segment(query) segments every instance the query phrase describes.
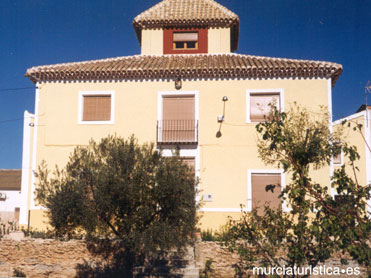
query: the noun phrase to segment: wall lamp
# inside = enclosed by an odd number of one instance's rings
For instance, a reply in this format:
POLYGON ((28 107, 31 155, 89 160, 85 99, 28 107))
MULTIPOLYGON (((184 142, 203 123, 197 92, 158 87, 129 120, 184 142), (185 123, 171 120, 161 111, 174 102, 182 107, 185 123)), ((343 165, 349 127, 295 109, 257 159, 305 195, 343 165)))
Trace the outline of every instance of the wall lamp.
POLYGON ((177 77, 175 80, 175 86, 176 90, 180 90, 182 87, 182 81, 180 77, 177 77))
POLYGON ((223 107, 223 115, 218 115, 217 119, 218 123, 222 123, 224 121, 225 115, 225 102, 228 101, 228 97, 227 96, 223 96, 222 100, 224 104, 223 107))

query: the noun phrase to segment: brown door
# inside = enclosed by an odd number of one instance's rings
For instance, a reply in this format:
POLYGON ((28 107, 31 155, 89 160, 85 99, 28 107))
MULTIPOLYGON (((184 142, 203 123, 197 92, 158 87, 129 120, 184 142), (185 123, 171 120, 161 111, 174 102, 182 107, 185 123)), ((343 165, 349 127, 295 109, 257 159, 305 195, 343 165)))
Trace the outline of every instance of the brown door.
POLYGON ((14 213, 14 220, 18 223, 19 223, 20 213, 20 208, 18 207, 16 207, 14 213))
POLYGON ((162 113, 163 117, 162 124, 162 142, 191 142, 195 141, 195 98, 193 94, 189 96, 167 96, 163 97, 163 109, 162 113))

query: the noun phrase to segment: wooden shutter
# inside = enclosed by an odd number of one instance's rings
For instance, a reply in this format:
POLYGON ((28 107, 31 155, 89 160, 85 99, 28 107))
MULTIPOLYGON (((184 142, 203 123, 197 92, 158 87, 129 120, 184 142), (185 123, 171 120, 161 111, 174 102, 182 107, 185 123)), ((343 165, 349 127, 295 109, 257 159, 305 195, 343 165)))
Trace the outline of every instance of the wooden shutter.
POLYGON ((279 197, 281 190, 281 174, 252 174, 251 180, 252 184, 252 200, 253 208, 258 207, 258 212, 261 213, 264 211, 264 206, 267 205, 272 208, 281 209, 281 201, 279 197), (276 185, 274 192, 270 191, 266 191, 266 185, 276 185))
POLYGON ((195 98, 193 94, 189 96, 175 96, 163 97, 163 110, 162 133, 162 137, 163 141, 172 142, 180 142, 195 141, 195 98))
POLYGON ((109 95, 86 95, 82 97, 84 98, 83 105, 83 121, 107 121, 111 120, 111 96, 109 95))
POLYGON ((188 32, 183 33, 174 33, 173 36, 173 41, 176 42, 197 41, 196 42, 198 41, 198 33, 196 32, 188 32))
POLYGON ((268 117, 271 110, 271 109, 270 105, 274 105, 279 111, 280 109, 280 98, 279 94, 272 94, 269 93, 265 94, 251 94, 250 97, 250 120, 253 122, 259 122, 266 121, 267 117, 268 117))
POLYGON ((333 158, 333 163, 338 165, 342 163, 342 153, 339 153, 338 155, 333 158))
POLYGON ((340 165, 342 163, 342 143, 340 142, 336 142, 334 143, 335 145, 336 146, 341 148, 340 151, 341 152, 337 155, 333 157, 333 164, 340 165))
POLYGON ((195 112, 195 98, 192 94, 191 96, 185 96, 167 97, 163 97, 163 119, 166 120, 194 120, 195 112))
POLYGON ((193 157, 182 157, 182 160, 184 164, 188 166, 193 174, 195 173, 195 158, 193 157))

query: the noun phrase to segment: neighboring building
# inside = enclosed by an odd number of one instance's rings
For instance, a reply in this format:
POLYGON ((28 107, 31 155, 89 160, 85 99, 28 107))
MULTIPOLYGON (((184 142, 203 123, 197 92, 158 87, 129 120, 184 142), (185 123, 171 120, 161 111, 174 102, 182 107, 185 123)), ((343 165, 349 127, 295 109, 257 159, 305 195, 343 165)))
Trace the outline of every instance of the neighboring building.
POLYGON ((19 216, 21 204, 21 180, 22 170, 11 170, 5 169, 0 171, 0 222, 5 223, 9 221, 14 221, 19 222, 19 216))
MULTIPOLYGON (((261 205, 270 200, 272 205, 277 205, 278 190, 273 195, 262 190, 264 184, 274 182, 284 186, 289 177, 281 170, 268 167, 258 158, 255 125, 269 112, 268 103, 274 102, 283 111, 294 101, 315 113, 320 112, 320 105, 328 106, 331 115, 331 104, 332 88, 342 72, 342 66, 337 63, 252 56, 231 53, 238 48, 239 28, 239 19, 236 14, 212 0, 164 0, 136 17, 133 23, 141 48, 141 55, 35 67, 28 69, 25 75, 37 85, 34 126, 31 130, 33 143, 25 138, 24 163, 27 174, 22 181, 25 190, 21 215, 21 223, 26 224, 28 220, 32 226, 43 227, 43 210, 34 201, 35 179, 27 165, 31 160, 33 172, 44 159, 51 168, 56 164, 62 167, 67 162, 70 152, 78 145, 86 145, 91 138, 97 140, 110 134, 127 137, 134 133, 141 143, 151 141, 155 142, 165 155, 172 155, 172 151, 178 149, 189 165, 194 165, 196 175, 200 177, 200 197, 203 201, 201 224, 202 228, 218 228, 226 222, 228 216, 239 217, 241 203, 250 211, 260 200, 261 205), (26 217, 30 209, 30 219, 26 217)), ((331 166, 316 173, 315 180, 329 185, 331 166)))
MULTIPOLYGON (((333 125, 334 130, 341 128, 343 131, 344 140, 348 143, 357 147, 357 150, 360 156, 360 160, 356 162, 356 165, 359 170, 357 173, 357 180, 362 186, 366 185, 371 184, 371 106, 362 105, 357 111, 356 113, 342 119, 340 119, 334 122, 333 125), (356 130, 353 129, 359 125, 363 126, 362 127, 361 132, 357 127, 356 130)), ((333 159, 333 165, 335 170, 345 164, 347 165, 345 160, 343 152, 333 159)), ((353 176, 353 170, 347 167, 349 174, 353 176)), ((371 213, 371 199, 369 202, 369 210, 371 213)))

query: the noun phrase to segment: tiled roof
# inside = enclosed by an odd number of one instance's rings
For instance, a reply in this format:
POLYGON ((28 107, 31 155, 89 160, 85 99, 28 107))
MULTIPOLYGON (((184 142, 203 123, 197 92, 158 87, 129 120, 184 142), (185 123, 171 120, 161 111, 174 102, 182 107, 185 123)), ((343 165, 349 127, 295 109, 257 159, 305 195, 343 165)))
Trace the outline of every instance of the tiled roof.
POLYGON ((237 15, 223 6, 212 0, 164 0, 138 15, 133 22, 134 26, 138 26, 139 28, 146 29, 155 27, 159 27, 179 25, 196 25, 219 26, 224 26, 228 27, 240 21, 237 15))
POLYGON ((33 82, 52 81, 102 80, 132 80, 171 79, 179 77, 184 79, 191 78, 221 78, 225 79, 232 78, 257 78, 261 79, 280 78, 331 78, 334 85, 342 72, 342 65, 334 63, 319 61, 302 60, 275 58, 246 55, 232 54, 195 54, 181 55, 138 55, 82 62, 68 63, 34 67, 27 70, 26 74, 33 82))
POLYGON ((225 7, 212 0, 164 0, 147 10, 143 12, 134 18, 133 25, 137 33, 139 40, 140 38, 140 30, 143 29, 161 28, 168 27, 220 27, 232 27, 232 32, 233 50, 237 49, 239 29, 239 17, 234 13, 225 7))
POLYGON ((21 181, 22 171, 20 170, 0 170, 0 190, 13 190, 20 191, 21 189, 21 181))

